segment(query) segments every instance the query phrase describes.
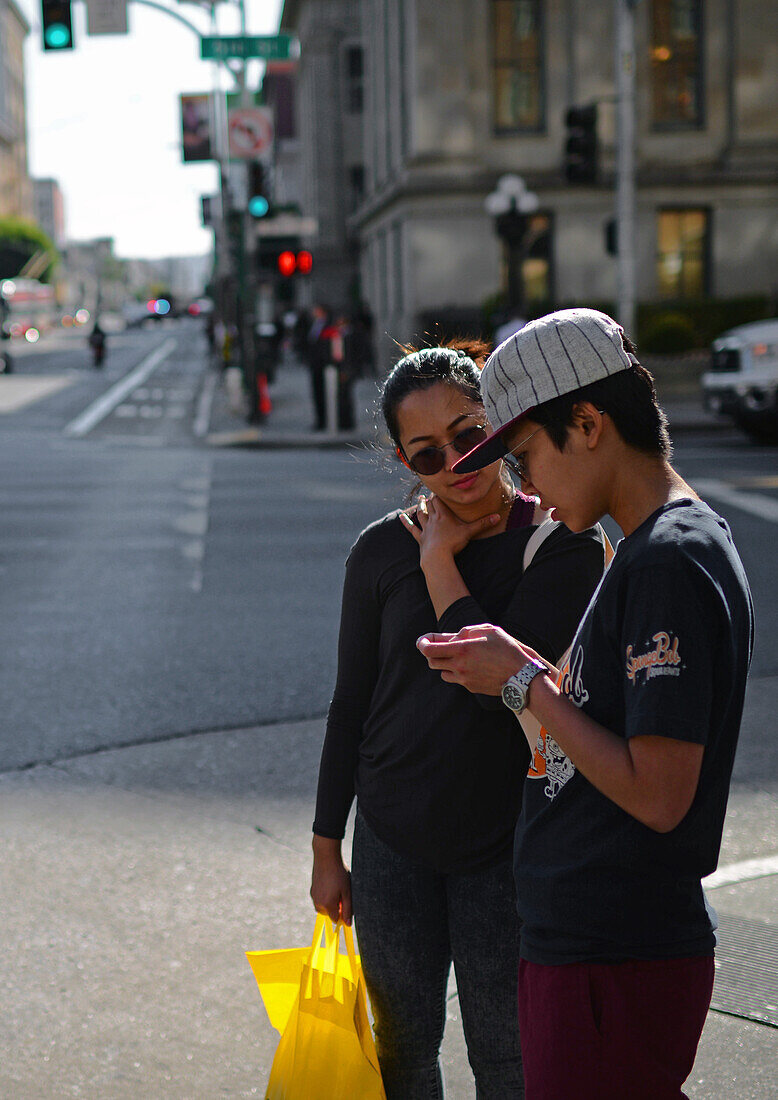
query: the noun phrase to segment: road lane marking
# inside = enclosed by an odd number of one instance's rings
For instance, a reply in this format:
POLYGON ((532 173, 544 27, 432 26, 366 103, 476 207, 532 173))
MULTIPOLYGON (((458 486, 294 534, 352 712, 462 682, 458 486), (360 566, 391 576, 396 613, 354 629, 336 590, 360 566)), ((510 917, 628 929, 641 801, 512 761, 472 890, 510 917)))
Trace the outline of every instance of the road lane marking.
POLYGON ((217 376, 214 371, 210 371, 205 380, 199 399, 195 419, 193 425, 193 433, 196 438, 204 438, 208 431, 217 381, 217 376))
POLYGON ((778 499, 764 495, 753 493, 743 492, 722 481, 711 479, 699 479, 693 478, 691 483, 703 498, 711 497, 760 518, 774 523, 778 522, 778 499))
POLYGON ((3 376, 0 380, 0 414, 5 414, 17 411, 22 408, 62 389, 73 383, 75 377, 67 376, 41 376, 11 377, 3 376))
POLYGON ((202 475, 185 478, 179 485, 184 494, 182 502, 188 507, 189 511, 172 518, 172 524, 177 531, 188 537, 180 546, 181 553, 186 562, 189 573, 188 588, 198 594, 202 592, 206 551, 205 539, 209 528, 209 514, 211 487, 211 466, 207 464, 201 467, 202 475))
POLYGON ((151 353, 135 368, 116 383, 83 412, 65 427, 64 434, 70 437, 79 438, 84 436, 106 417, 131 393, 140 386, 171 353, 178 342, 173 338, 168 338, 163 344, 151 353))
POLYGON ((706 890, 778 874, 778 853, 763 857, 759 857, 720 867, 712 874, 701 881, 706 890))

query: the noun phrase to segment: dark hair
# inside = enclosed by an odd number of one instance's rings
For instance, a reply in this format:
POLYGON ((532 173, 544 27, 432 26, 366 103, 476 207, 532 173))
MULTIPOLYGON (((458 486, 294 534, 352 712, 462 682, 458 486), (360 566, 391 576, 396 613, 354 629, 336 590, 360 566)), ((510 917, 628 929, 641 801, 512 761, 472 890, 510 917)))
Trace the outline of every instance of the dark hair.
POLYGON ((387 376, 381 391, 381 408, 386 427, 395 444, 400 447, 397 413, 400 404, 410 393, 427 389, 439 383, 454 386, 473 402, 483 404, 480 386, 480 366, 490 351, 490 347, 486 342, 475 339, 454 339, 443 345, 419 348, 400 346, 406 354, 395 365, 387 376))
MULTIPOLYGON (((543 403, 529 412, 528 419, 541 425, 557 448, 563 451, 567 438, 567 428, 572 425, 575 406, 586 400, 609 415, 625 443, 642 452, 668 459, 673 451, 666 416, 658 403, 653 377, 647 369, 637 362, 630 367, 615 374, 543 403)), ((625 334, 622 338, 625 349, 634 355, 636 348, 625 334)))

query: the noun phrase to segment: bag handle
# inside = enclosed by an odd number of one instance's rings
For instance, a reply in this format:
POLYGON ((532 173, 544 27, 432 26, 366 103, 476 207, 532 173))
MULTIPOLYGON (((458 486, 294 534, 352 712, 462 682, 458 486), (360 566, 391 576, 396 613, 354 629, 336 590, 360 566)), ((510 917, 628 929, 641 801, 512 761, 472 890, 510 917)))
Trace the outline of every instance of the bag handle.
POLYGON ((352 928, 341 920, 334 924, 328 915, 319 913, 316 920, 312 944, 312 953, 321 946, 322 931, 325 936, 324 967, 334 973, 336 969, 336 959, 339 952, 339 934, 342 929, 353 978, 356 983, 358 971, 352 928))
MULTIPOLYGON (((547 517, 536 529, 531 536, 525 548, 523 562, 523 568, 525 572, 540 546, 558 525, 560 521, 554 521, 547 517)), ((541 728, 540 724, 532 714, 525 712, 516 716, 529 744, 530 752, 534 754, 541 728)), ((604 529, 599 523, 597 525, 604 541, 604 572, 608 569, 613 559, 615 551, 604 529)), ((569 661, 572 651, 573 638, 570 644, 556 663, 561 672, 569 661)))

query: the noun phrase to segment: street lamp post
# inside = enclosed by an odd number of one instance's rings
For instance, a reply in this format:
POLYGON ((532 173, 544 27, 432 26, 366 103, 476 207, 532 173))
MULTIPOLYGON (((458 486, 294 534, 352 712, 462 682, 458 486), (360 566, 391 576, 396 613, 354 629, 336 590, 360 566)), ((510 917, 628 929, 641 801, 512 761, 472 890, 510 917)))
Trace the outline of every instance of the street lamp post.
POLYGON ((519 175, 505 174, 498 181, 496 189, 487 196, 484 205, 486 212, 495 218, 495 233, 506 244, 508 273, 507 288, 508 308, 512 313, 523 314, 525 307, 522 265, 525 255, 530 215, 537 211, 539 204, 538 196, 527 189, 525 182, 519 175))

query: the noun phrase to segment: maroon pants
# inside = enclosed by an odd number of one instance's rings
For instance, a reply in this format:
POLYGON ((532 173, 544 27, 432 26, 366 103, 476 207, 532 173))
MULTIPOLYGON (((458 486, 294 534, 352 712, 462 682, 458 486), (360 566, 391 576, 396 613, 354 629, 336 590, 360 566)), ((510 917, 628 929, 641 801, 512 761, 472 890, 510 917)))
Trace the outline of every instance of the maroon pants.
POLYGON ((545 966, 521 960, 519 971, 519 1021, 527 1100, 678 1100, 685 1096, 681 1087, 691 1072, 712 993, 714 965, 712 956, 679 959, 634 961, 612 964, 576 964, 545 966))

